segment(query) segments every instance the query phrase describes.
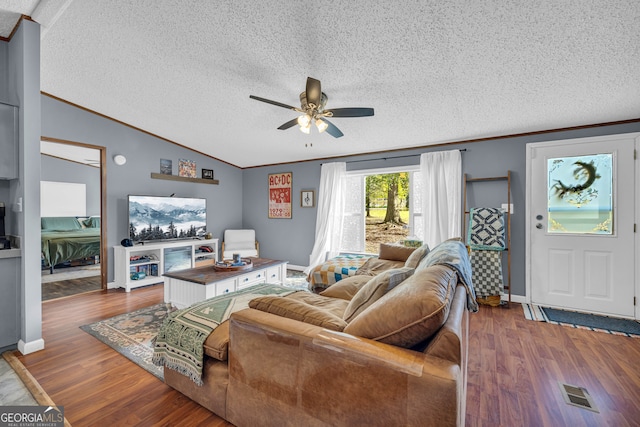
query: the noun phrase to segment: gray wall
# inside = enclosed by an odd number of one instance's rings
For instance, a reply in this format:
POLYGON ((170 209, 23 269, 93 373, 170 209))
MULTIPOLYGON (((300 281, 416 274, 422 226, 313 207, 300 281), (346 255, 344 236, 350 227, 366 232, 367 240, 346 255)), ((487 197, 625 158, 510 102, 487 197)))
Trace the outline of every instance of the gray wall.
POLYGON ((9 102, 8 87, 8 77, 9 73, 8 71, 9 67, 8 62, 8 42, 0 42, 0 70, 2 70, 2 73, 0 73, 0 101, 7 103, 9 102))
POLYGON ((22 199, 22 212, 9 211, 11 228, 8 232, 21 237, 20 294, 21 338, 17 346, 24 355, 45 347, 42 338, 41 286, 40 267, 40 202, 39 198, 40 178, 39 145, 41 129, 40 76, 40 25, 32 21, 22 20, 8 47, 7 56, 7 101, 11 104, 19 106, 19 138, 18 157, 19 179, 10 181, 10 199, 14 204, 17 199, 22 199))
MULTIPOLYGON (((288 260, 291 264, 306 266, 313 246, 316 220, 316 208, 300 208, 300 189, 313 189, 318 192, 321 162, 359 160, 354 163, 347 163, 347 170, 355 170, 405 166, 419 164, 419 154, 424 152, 457 149, 467 149, 462 154, 463 172, 473 178, 503 176, 511 169, 512 175, 511 193, 514 210, 511 223, 512 230, 511 245, 512 266, 511 270, 512 290, 513 295, 525 295, 525 239, 526 143, 634 132, 640 131, 640 123, 628 124, 550 133, 514 138, 495 139, 486 141, 451 145, 440 147, 352 157, 248 169, 244 170, 243 201, 243 222, 245 227, 256 229, 260 243, 261 254, 270 258, 288 260), (292 219, 267 219, 267 174, 293 171, 293 208, 292 219), (410 156, 415 154, 415 157, 391 158, 395 156, 410 156)), ((507 201, 506 183, 497 181, 472 183, 468 186, 467 207, 482 206, 499 206, 507 201)))
POLYGON ((86 212, 87 216, 96 215, 100 215, 100 169, 95 167, 82 164, 46 155, 41 155, 41 181, 80 183, 86 184, 86 212))
MULTIPOLYGON (((0 102, 9 103, 8 88, 8 42, 0 42, 0 102)), ((3 202, 9 211, 11 208, 11 202, 9 198, 10 190, 10 186, 9 181, 0 180, 0 202, 3 202)), ((5 220, 7 223, 10 219, 9 215, 5 220)), ((6 224, 8 230, 10 224, 6 224)), ((4 155, 1 152, 0 155, 4 155)))
POLYGON ((106 147, 107 159, 107 207, 102 216, 106 218, 108 254, 108 280, 113 282, 113 247, 128 235, 128 217, 127 196, 131 194, 160 196, 167 196, 173 193, 177 196, 188 197, 201 197, 207 199, 207 229, 220 239, 225 228, 238 228, 242 226, 242 193, 243 177, 242 170, 145 133, 46 96, 42 94, 42 136, 106 147), (188 159, 196 162, 199 175, 201 168, 214 169, 214 178, 219 180, 219 185, 214 185, 150 179, 151 172, 159 172, 160 158, 173 160, 173 173, 177 174, 178 159, 188 159), (112 159, 115 154, 122 154, 128 159, 124 166, 116 166, 112 159))

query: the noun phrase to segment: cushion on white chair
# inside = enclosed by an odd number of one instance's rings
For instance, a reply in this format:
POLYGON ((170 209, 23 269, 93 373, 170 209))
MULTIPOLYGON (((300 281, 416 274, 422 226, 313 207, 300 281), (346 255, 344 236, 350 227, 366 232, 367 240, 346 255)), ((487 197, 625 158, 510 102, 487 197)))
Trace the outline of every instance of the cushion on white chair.
POLYGON ((240 254, 241 257, 257 257, 258 255, 257 243, 255 237, 255 230, 251 229, 244 229, 240 230, 225 230, 224 235, 223 250, 222 259, 232 259, 234 254, 240 254))

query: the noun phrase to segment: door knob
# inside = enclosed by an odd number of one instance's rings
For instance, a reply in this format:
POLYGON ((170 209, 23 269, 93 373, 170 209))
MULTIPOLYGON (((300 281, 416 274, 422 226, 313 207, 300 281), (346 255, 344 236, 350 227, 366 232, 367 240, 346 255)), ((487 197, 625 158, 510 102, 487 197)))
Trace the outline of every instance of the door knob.
POLYGON ((544 226, 540 223, 538 223, 537 225, 536 223, 536 228, 538 229, 542 229, 543 227, 544 226))

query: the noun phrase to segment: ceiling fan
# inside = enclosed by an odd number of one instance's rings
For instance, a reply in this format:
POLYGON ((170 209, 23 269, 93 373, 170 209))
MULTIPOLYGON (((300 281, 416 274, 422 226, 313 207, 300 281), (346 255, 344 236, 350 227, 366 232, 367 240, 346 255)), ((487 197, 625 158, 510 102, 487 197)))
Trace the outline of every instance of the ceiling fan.
POLYGON ((360 108, 358 107, 346 108, 324 109, 328 99, 327 95, 321 90, 321 84, 319 80, 309 77, 308 76, 306 86, 306 91, 300 94, 301 108, 295 107, 275 101, 251 95, 249 98, 292 110, 302 114, 300 116, 285 123, 278 127, 279 130, 286 130, 298 124, 303 133, 309 134, 312 122, 314 122, 320 133, 325 131, 336 138, 342 137, 343 133, 331 122, 327 118, 357 117, 374 116, 374 108, 360 108))

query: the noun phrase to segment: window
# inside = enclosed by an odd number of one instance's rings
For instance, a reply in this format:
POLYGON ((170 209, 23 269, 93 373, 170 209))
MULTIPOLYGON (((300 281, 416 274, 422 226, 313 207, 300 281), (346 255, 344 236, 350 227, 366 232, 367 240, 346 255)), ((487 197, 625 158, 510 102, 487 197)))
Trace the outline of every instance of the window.
MULTIPOLYGON (((408 220, 405 226, 387 226, 403 228, 395 233, 388 233, 388 242, 397 241, 402 238, 397 236, 402 232, 402 237, 409 237, 422 236, 423 231, 421 189, 421 174, 417 165, 408 167, 396 168, 364 170, 347 172, 347 198, 345 202, 345 209, 341 248, 341 252, 358 252, 377 253, 379 241, 375 239, 384 239, 385 235, 374 237, 371 232, 367 233, 366 200, 366 180, 367 176, 401 173, 407 173, 409 182, 408 187, 409 195, 403 205, 405 208, 408 203, 408 220)), ((370 205, 376 206, 374 202, 370 205)))

